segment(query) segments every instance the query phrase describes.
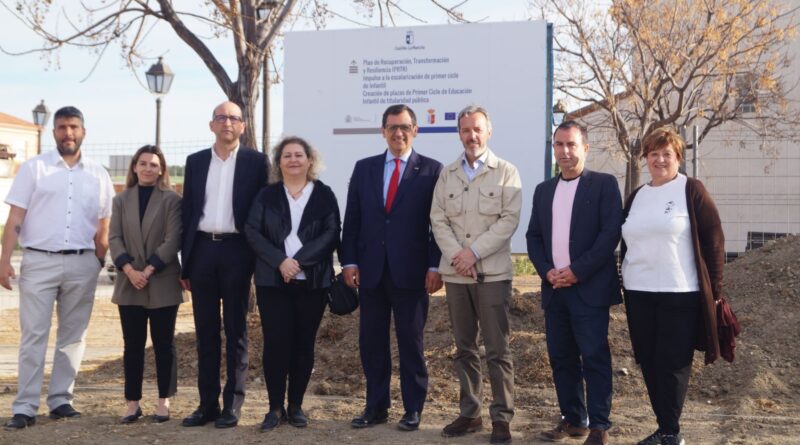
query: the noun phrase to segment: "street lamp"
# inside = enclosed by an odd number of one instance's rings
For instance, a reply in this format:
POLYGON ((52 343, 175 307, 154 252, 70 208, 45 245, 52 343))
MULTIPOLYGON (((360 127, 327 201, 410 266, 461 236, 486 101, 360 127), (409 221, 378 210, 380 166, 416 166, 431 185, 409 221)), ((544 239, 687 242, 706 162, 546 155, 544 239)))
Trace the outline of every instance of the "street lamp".
MULTIPOLYGON (((262 133, 262 151, 267 154, 269 147, 270 132, 269 123, 269 79, 268 64, 270 52, 268 47, 264 54, 262 65, 263 88, 262 133)), ((278 6, 279 2, 276 0, 267 0, 261 2, 256 9, 257 19, 262 22, 268 18, 272 10, 278 6)))
POLYGON ((552 108, 551 113, 551 128, 547 136, 547 149, 545 159, 545 170, 547 178, 554 177, 558 172, 558 165, 553 163, 553 140, 552 142, 553 135, 552 128, 556 127, 562 123, 567 113, 566 107, 563 101, 559 99, 552 108))
POLYGON ((559 99, 553 107, 553 122, 555 126, 559 125, 563 122, 564 118, 567 113, 566 107, 563 101, 559 99))
POLYGON ((157 62, 150 67, 145 74, 150 92, 156 95, 156 146, 160 148, 160 122, 161 96, 167 94, 174 78, 174 74, 168 66, 162 62, 163 58, 159 57, 157 62))
POLYGON ((43 99, 39 105, 38 105, 32 110, 34 123, 37 127, 37 154, 41 154, 41 134, 42 130, 47 124, 48 120, 50 116, 50 112, 44 103, 43 99))

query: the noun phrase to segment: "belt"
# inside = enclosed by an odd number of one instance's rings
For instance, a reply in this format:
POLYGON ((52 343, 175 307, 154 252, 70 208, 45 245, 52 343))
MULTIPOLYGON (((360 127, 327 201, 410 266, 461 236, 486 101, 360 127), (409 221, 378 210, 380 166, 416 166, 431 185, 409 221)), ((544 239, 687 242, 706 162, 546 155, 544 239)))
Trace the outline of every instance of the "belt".
POLYGON ((232 239, 239 239, 243 234, 234 232, 228 233, 212 233, 200 231, 197 231, 197 235, 204 238, 209 239, 213 241, 220 241, 232 239))
POLYGON ((26 247, 25 249, 38 252, 50 254, 71 255, 80 255, 86 252, 94 251, 92 249, 84 249, 66 250, 52 251, 34 248, 32 247, 26 247))

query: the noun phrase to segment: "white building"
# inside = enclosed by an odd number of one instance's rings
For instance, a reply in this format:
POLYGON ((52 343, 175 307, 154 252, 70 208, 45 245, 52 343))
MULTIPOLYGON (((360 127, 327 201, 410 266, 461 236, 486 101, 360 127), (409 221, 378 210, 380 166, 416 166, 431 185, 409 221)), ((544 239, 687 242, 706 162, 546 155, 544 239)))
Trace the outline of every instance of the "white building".
MULTIPOLYGON (((37 154, 38 141, 37 134, 38 127, 32 123, 16 117, 0 112, 0 201, 4 200, 10 188, 16 169, 21 163, 37 154)), ((8 205, 0 205, 0 224, 5 224, 9 209, 8 205)))
MULTIPOLYGON (((739 123, 730 122, 712 130, 699 146, 698 177, 708 188, 720 212, 726 239, 726 251, 731 252, 742 252, 783 234, 800 232, 800 140, 769 138, 763 139, 751 129, 739 123)), ((624 190, 626 163, 611 131, 592 126, 603 118, 597 106, 589 106, 572 112, 567 116, 588 125, 590 135, 590 152, 587 159, 587 168, 613 174, 619 179, 621 190, 624 190)), ((795 39, 789 46, 790 65, 786 67, 788 80, 797 79, 800 72, 800 39, 795 39)), ((789 98, 798 114, 800 101, 800 85, 790 92, 789 98)), ((649 174, 642 160, 641 184, 649 181, 649 174)), ((687 173, 691 175, 692 152, 687 152, 687 173)), ((795 130, 795 135, 800 134, 800 130, 795 130)))

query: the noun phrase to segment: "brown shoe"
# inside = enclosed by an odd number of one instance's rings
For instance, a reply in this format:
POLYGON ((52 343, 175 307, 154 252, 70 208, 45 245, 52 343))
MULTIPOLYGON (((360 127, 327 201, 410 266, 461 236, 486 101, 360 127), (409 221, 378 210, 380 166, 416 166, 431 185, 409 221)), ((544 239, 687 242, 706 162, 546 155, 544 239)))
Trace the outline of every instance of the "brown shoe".
POLYGON ((592 428, 588 436, 583 445, 608 445, 609 439, 607 430, 602 429, 598 429, 592 428))
POLYGON ((459 416, 455 421, 444 427, 441 433, 443 437, 457 437, 462 436, 468 433, 473 433, 482 430, 482 421, 481 417, 473 418, 459 416))
POLYGON ((551 430, 544 431, 539 434, 539 439, 551 442, 560 442, 570 438, 582 438, 589 435, 589 428, 574 426, 565 420, 561 420, 557 426, 551 430))
POLYGON ((492 431, 490 439, 490 444, 509 444, 512 440, 509 425, 509 423, 504 421, 492 421, 492 431))

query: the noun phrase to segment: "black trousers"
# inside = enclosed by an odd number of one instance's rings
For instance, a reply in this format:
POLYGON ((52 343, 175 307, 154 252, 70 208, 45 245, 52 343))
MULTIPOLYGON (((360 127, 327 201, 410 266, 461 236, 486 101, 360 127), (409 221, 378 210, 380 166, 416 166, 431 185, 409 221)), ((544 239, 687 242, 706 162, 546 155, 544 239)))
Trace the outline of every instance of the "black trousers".
POLYGON ((269 400, 270 411, 284 407, 284 400, 287 395, 287 377, 288 379, 288 401, 290 405, 301 406, 305 392, 309 382, 314 364, 314 352, 316 336, 326 305, 325 289, 307 289, 303 281, 280 287, 257 287, 257 298, 263 334, 263 367, 269 400))
POLYGON ((660 430, 667 434, 676 434, 680 432, 679 421, 684 403, 691 371, 698 320, 701 310, 701 297, 699 292, 674 293, 664 292, 649 292, 625 290, 626 305, 632 343, 641 368, 653 410, 660 430))
POLYGON ((148 321, 150 326, 150 335, 155 356, 157 381, 159 398, 168 398, 176 394, 177 384, 177 364, 174 334, 178 309, 177 305, 153 309, 137 306, 119 305, 119 310, 124 342, 124 352, 123 359, 125 379, 125 399, 131 401, 141 400, 145 350, 148 321))
POLYGON ((221 338, 222 322, 224 326, 226 346, 226 362, 227 380, 222 392, 223 408, 239 411, 244 403, 249 356, 246 319, 251 278, 255 262, 254 256, 244 237, 240 236, 219 241, 215 241, 202 237, 196 238, 191 260, 190 278, 192 289, 192 301, 197 340, 198 364, 198 387, 201 405, 209 407, 219 406, 220 384, 221 338))
POLYGON ((361 361, 366 379, 367 392, 366 409, 387 410, 390 406, 390 386, 392 370, 392 352, 390 344, 390 324, 393 315, 398 352, 402 401, 406 412, 422 412, 427 393, 428 375, 424 353, 423 335, 429 307, 429 296, 425 289, 414 290, 398 288, 393 282, 387 265, 377 288, 359 288, 360 310, 359 345, 361 361))

